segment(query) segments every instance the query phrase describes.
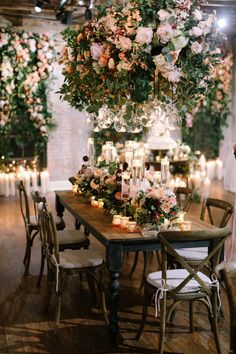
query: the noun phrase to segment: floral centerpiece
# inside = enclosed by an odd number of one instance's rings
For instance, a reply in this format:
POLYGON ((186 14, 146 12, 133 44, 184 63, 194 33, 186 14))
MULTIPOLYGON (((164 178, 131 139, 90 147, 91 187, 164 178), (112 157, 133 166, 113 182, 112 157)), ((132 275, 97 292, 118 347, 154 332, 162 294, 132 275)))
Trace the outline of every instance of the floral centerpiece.
POLYGON ((113 123, 117 131, 139 132, 143 126, 151 127, 160 111, 160 104, 164 110, 177 112, 180 117, 193 110, 201 95, 205 94, 211 82, 210 74, 212 66, 216 64, 220 55, 220 51, 217 46, 222 37, 217 29, 215 15, 204 13, 197 5, 197 1, 191 0, 130 0, 132 1, 119 3, 104 7, 100 7, 96 19, 74 29, 68 28, 62 33, 66 43, 59 60, 64 66, 65 81, 60 91, 64 100, 68 101, 72 106, 80 110, 85 109, 91 113, 95 113, 100 128, 107 128, 113 123))
POLYGON ((175 195, 173 191, 163 186, 158 187, 149 189, 146 192, 140 191, 136 199, 136 217, 140 225, 141 224, 151 224, 157 226, 164 224, 166 220, 170 221, 170 222, 177 218, 179 209, 177 205, 175 195))

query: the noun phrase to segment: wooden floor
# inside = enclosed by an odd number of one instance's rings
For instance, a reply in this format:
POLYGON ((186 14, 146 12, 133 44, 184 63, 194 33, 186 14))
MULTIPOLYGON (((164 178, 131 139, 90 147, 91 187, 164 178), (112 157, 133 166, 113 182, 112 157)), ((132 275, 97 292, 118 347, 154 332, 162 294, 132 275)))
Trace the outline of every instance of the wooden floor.
MULTIPOLYGON (((77 278, 71 279, 63 296, 61 320, 58 335, 54 335, 53 326, 54 305, 53 298, 49 314, 45 314, 42 308, 45 290, 45 276, 39 291, 36 286, 40 255, 40 244, 36 238, 34 246, 29 276, 23 277, 24 266, 22 262, 24 251, 25 239, 23 223, 16 198, 0 198, 0 329, 0 353, 40 353, 65 354, 138 353, 156 353, 158 338, 158 320, 154 316, 154 309, 150 308, 148 322, 145 328, 145 332, 139 341, 134 340, 140 322, 142 305, 142 293, 139 289, 142 265, 142 257, 140 257, 140 263, 132 278, 127 277, 132 265, 133 254, 129 254, 126 259, 121 278, 120 309, 120 328, 121 336, 119 345, 115 347, 110 346, 102 315, 99 309, 92 306, 86 282, 81 283, 77 278)), ((206 311, 203 307, 196 304, 195 309, 195 334, 189 334, 187 306, 182 305, 177 313, 173 327, 169 329, 166 339, 165 349, 166 353, 184 353, 189 354, 216 353, 215 346, 206 311)), ((220 320, 219 325, 223 353, 228 353, 229 333, 229 313, 226 295, 223 289, 222 299, 225 318, 220 320)), ((224 192, 220 183, 215 183, 212 192, 212 196, 222 198, 233 203, 235 195, 224 192)), ((196 215, 200 215, 200 205, 192 204, 190 212, 196 215)), ((65 214, 66 225, 73 226, 73 220, 69 214, 65 214)), ((54 194, 50 193, 47 197, 51 207, 54 208, 54 194)), ((156 261, 154 257, 150 264, 150 270, 156 270, 156 261)), ((90 235, 91 241, 100 246, 90 235)))

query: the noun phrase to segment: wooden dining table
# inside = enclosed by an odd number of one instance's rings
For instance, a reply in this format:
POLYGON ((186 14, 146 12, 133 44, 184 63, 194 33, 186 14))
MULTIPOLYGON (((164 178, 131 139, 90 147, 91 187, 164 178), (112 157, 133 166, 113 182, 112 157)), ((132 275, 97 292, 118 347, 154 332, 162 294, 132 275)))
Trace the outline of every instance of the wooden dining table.
MULTIPOLYGON (((66 209, 75 217, 77 224, 82 224, 88 232, 94 236, 106 249, 106 263, 109 273, 110 278, 109 283, 108 299, 109 317, 108 331, 112 343, 116 343, 119 330, 118 318, 120 281, 119 280, 124 260, 124 255, 126 252, 147 251, 160 250, 160 244, 157 237, 143 237, 141 232, 128 232, 124 229, 113 225, 111 216, 105 213, 103 209, 93 208, 88 199, 82 196, 75 195, 72 191, 55 191, 56 199, 56 211, 58 216, 63 217, 64 210, 66 209)), ((186 219, 192 222, 192 230, 200 230, 215 229, 215 227, 196 218, 189 217, 186 219)), ((207 241, 199 242, 196 246, 196 241, 179 243, 173 246, 177 248, 192 247, 203 247, 209 245, 207 241)))

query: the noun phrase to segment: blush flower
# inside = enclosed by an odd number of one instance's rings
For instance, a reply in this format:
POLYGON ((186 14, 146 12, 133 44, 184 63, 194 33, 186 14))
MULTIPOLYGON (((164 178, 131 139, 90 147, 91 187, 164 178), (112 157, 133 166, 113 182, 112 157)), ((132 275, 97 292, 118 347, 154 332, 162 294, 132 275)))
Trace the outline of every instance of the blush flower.
POLYGON ((136 34, 135 41, 140 44, 150 44, 152 40, 153 36, 153 32, 152 28, 146 27, 139 27, 137 30, 136 34))
POLYGON ((173 34, 173 30, 171 25, 167 23, 164 23, 159 26, 156 32, 156 35, 161 39, 159 40, 163 43, 166 43, 172 38, 173 34))
POLYGON ((94 43, 92 44, 90 49, 91 53, 93 59, 98 61, 103 53, 104 51, 104 50, 103 46, 97 43, 94 43))

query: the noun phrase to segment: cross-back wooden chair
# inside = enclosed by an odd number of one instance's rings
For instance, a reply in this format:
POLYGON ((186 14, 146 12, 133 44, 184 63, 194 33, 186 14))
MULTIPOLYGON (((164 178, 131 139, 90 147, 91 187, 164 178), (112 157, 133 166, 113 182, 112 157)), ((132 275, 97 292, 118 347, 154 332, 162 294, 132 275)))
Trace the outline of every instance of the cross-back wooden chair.
MULTIPOLYGON (((232 215, 234 210, 233 205, 226 201, 218 199, 212 198, 208 198, 203 200, 202 208, 201 213, 200 219, 205 221, 207 214, 209 217, 210 223, 215 226, 222 228, 226 227, 229 220, 232 215), (216 217, 213 217, 213 209, 217 209, 218 211, 222 211, 223 213, 217 226, 216 217)), ((196 265, 207 255, 208 251, 207 247, 202 247, 197 249, 196 248, 182 249, 178 251, 184 258, 191 262, 192 266, 196 265)), ((223 256, 223 248, 220 261, 222 261, 224 257, 223 256)))
MULTIPOLYGON (((58 231, 58 235, 59 251, 62 251, 66 249, 73 249, 88 248, 90 243, 89 239, 86 236, 82 231, 76 230, 64 229, 65 223, 61 217, 55 216, 54 218, 57 231, 58 231)), ((46 198, 40 195, 37 190, 30 193, 34 203, 34 207, 38 222, 38 227, 40 228, 38 216, 38 208, 39 202, 46 206, 46 198)), ((45 244, 41 237, 41 260, 40 271, 37 286, 40 286, 42 277, 43 275, 45 262, 46 252, 45 244)))
POLYGON ((231 262, 227 263, 225 262, 221 262, 216 268, 217 276, 218 274, 219 279, 224 281, 225 286, 227 294, 229 306, 230 316, 230 350, 229 354, 235 354, 236 352, 236 339, 235 335, 236 331, 236 262, 231 262), (235 277, 234 281, 233 281, 232 277, 235 277))
POLYGON ((20 181, 16 181, 16 188, 19 194, 20 207, 25 227, 26 235, 26 244, 25 253, 24 257, 23 262, 25 266, 25 270, 24 275, 28 274, 31 258, 31 249, 33 245, 34 240, 39 231, 37 220, 35 215, 31 215, 30 213, 30 209, 29 202, 25 187, 23 181, 19 180, 20 181))
POLYGON ((181 210, 186 212, 189 210, 191 203, 192 199, 193 191, 191 188, 185 187, 177 187, 175 190, 176 200, 181 210))
POLYGON ((160 329, 158 353, 162 354, 164 349, 164 342, 166 329, 166 325, 169 321, 178 304, 185 301, 189 302, 189 310, 190 314, 189 318, 191 331, 194 331, 193 318, 193 301, 201 301, 207 308, 215 340, 218 353, 222 353, 220 345, 217 320, 217 311, 219 291, 218 290, 218 283, 213 271, 218 264, 221 249, 226 239, 232 233, 228 228, 214 230, 202 231, 169 231, 163 232, 158 235, 158 240, 161 245, 161 250, 162 260, 161 271, 155 272, 148 274, 144 282, 144 301, 141 326, 135 339, 139 339, 144 329, 147 313, 148 306, 154 295, 156 311, 160 308, 160 329), (183 244, 187 245, 193 243, 199 243, 206 242, 209 246, 209 253, 198 265, 195 269, 175 250, 183 244), (167 257, 169 254, 177 259, 182 268, 167 270, 167 257), (210 262, 212 263, 212 270, 208 277, 202 272, 203 268, 210 262), (174 301, 167 310, 167 299, 174 301))
POLYGON ((39 218, 41 238, 46 246, 47 270, 47 309, 49 305, 52 291, 53 281, 55 281, 55 290, 57 299, 55 319, 55 329, 57 329, 60 320, 61 302, 61 297, 68 279, 71 275, 85 273, 88 278, 91 290, 95 292, 95 285, 96 273, 100 274, 99 275, 98 287, 101 291, 102 301, 102 308, 105 319, 107 323, 107 314, 105 302, 105 295, 102 280, 102 271, 104 270, 105 264, 101 252, 99 252, 94 249, 83 249, 77 250, 67 249, 61 252, 59 243, 58 234, 52 214, 47 209, 47 205, 43 203, 39 203, 39 218))

